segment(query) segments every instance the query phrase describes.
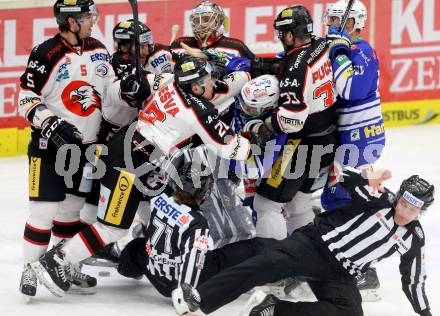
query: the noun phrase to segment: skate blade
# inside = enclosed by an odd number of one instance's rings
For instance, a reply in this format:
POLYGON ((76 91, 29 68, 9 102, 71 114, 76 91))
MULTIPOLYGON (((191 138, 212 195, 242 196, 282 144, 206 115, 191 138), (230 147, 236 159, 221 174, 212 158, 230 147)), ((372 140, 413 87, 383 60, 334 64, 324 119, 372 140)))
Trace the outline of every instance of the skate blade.
POLYGON ((66 293, 70 295, 92 295, 96 293, 97 292, 96 287, 83 288, 75 286, 72 284, 68 291, 66 293))
POLYGON ((103 267, 109 267, 116 268, 118 265, 119 264, 109 260, 104 259, 96 258, 89 257, 91 258, 84 259, 81 263, 82 263, 85 265, 103 267))
POLYGON ((30 264, 30 265, 32 269, 35 273, 39 281, 54 295, 58 297, 63 297, 65 292, 54 283, 49 275, 40 262, 37 261, 30 264))
POLYGON ((25 304, 28 304, 33 300, 31 299, 35 296, 31 296, 24 294, 22 294, 22 299, 25 304))
POLYGON ((363 303, 364 302, 375 302, 381 300, 381 297, 378 290, 376 289, 370 289, 366 290, 362 290, 360 291, 363 303))
POLYGON ((264 291, 260 290, 256 290, 251 296, 246 303, 245 307, 240 311, 239 316, 248 316, 253 307, 254 307, 262 302, 265 298, 267 294, 264 291))

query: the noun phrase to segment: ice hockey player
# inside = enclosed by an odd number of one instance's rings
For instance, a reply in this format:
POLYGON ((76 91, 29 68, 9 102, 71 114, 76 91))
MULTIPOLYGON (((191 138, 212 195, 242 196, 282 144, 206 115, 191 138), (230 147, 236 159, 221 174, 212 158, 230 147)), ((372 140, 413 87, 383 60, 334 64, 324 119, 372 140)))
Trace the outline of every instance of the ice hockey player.
MULTIPOLYGON (((79 212, 84 202, 84 197, 90 189, 90 181, 83 176, 85 161, 84 153, 87 144, 95 142, 101 119, 101 111, 107 99, 116 105, 120 103, 126 106, 120 96, 126 101, 126 96, 142 99, 145 95, 133 76, 121 81, 117 81, 109 61, 111 57, 103 44, 90 36, 92 29, 98 18, 97 10, 92 0, 63 1, 57 0, 54 6, 54 13, 59 29, 58 34, 32 49, 24 74, 20 77, 21 85, 19 100, 19 110, 31 124, 31 139, 28 149, 30 185, 29 190, 29 208, 30 214, 25 227, 23 247, 24 269, 20 283, 20 292, 29 297, 36 295, 37 279, 29 266, 30 262, 37 260, 46 250, 50 240, 52 229, 54 243, 63 238, 70 238, 79 230, 79 212), (68 187, 63 176, 59 175, 55 166, 58 149, 65 144, 78 145, 82 152, 80 164, 77 172, 73 176, 73 184, 68 187)), ((80 288, 92 290, 96 283, 96 279, 86 276, 75 269, 68 274, 69 280, 80 288)), ((69 169, 69 162, 66 161, 64 170, 69 169)))
POLYGON ((70 287, 71 281, 60 277, 67 267, 88 257, 107 244, 122 237, 131 224, 141 197, 142 193, 158 195, 156 192, 143 192, 142 181, 152 169, 161 164, 164 156, 185 145, 196 136, 200 143, 204 143, 214 148, 219 156, 227 159, 246 160, 250 154, 250 141, 239 134, 235 134, 225 123, 218 119, 217 112, 208 100, 212 97, 213 89, 210 64, 204 60, 187 56, 179 60, 175 67, 175 82, 171 81, 153 95, 140 113, 137 124, 131 128, 118 133, 108 142, 109 154, 106 158, 107 171, 101 182, 101 196, 98 208, 98 222, 83 230, 62 247, 56 247, 31 265, 40 280, 56 295, 62 296, 70 287))
MULTIPOLYGON (((367 20, 367 11, 365 5, 359 0, 355 1, 351 10, 344 30, 340 30, 340 22, 347 7, 347 1, 341 0, 329 7, 325 16, 326 22, 329 27, 327 39, 331 41, 329 54, 331 59, 338 93, 337 100, 334 106, 338 114, 339 148, 336 155, 337 163, 361 169, 368 167, 376 161, 380 156, 385 143, 385 132, 382 115, 380 98, 378 86, 379 82, 379 60, 375 51, 367 41, 360 36, 367 20)), ((348 202, 351 198, 341 185, 337 185, 330 188, 326 186, 321 197, 321 203, 324 209, 328 211, 348 202)), ((377 290, 380 285, 375 268, 371 267, 359 281, 359 286, 364 301, 372 301, 381 299, 377 290)))
POLYGON ((216 165, 215 153, 210 153, 206 146, 202 145, 195 148, 181 150, 175 153, 168 164, 173 167, 165 169, 171 173, 170 177, 173 184, 174 192, 165 192, 158 196, 153 198, 151 202, 151 215, 145 238, 135 239, 123 250, 119 259, 118 271, 125 276, 135 278, 145 275, 160 293, 167 297, 171 297, 172 291, 179 287, 181 283, 188 283, 195 287, 223 269, 237 264, 249 257, 262 252, 264 248, 273 243, 274 240, 253 239, 238 242, 215 249, 208 224, 200 207, 204 200, 208 197, 213 186, 216 165))
POLYGON ((339 182, 353 197, 352 201, 330 212, 322 213, 316 217, 314 223, 293 232, 291 236, 276 244, 269 250, 221 272, 199 286, 195 289, 186 284, 182 285, 180 298, 172 301, 179 314, 200 309, 205 313, 211 313, 256 286, 282 279, 289 276, 303 276, 309 279, 308 282, 318 301, 313 302, 295 302, 278 300, 275 296, 255 295, 250 302, 256 299, 248 315, 254 316, 309 315, 343 315, 352 316, 363 315, 361 297, 357 287, 356 277, 364 273, 370 264, 395 255, 400 256, 399 270, 402 276, 402 289, 417 314, 424 316, 430 316, 431 312, 425 290, 425 238, 423 230, 418 219, 434 201, 434 186, 415 175, 403 181, 396 196, 381 186, 382 182, 391 177, 390 171, 367 169, 361 171, 348 167, 341 172, 335 174, 334 180, 339 182))
MULTIPOLYGON (((140 60, 146 72, 153 73, 173 73, 174 64, 173 57, 168 46, 154 42, 153 35, 149 27, 140 21, 139 26, 140 60)), ((117 75, 120 78, 124 77, 127 73, 131 73, 135 65, 134 59, 135 53, 134 42, 135 38, 134 31, 134 19, 130 19, 116 24, 113 30, 113 39, 115 46, 115 52, 112 57, 112 64, 117 75)))
MULTIPOLYGON (((249 130, 263 134, 269 132, 275 135, 288 134, 283 152, 279 155, 267 177, 263 178, 256 191, 254 207, 259 217, 256 226, 257 236, 284 239, 288 233, 282 210, 291 213, 300 210, 305 212, 296 218, 296 228, 310 222, 313 218, 311 193, 324 186, 326 180, 320 181, 333 161, 335 146, 337 141, 336 126, 336 114, 333 105, 336 97, 333 84, 333 76, 330 59, 328 57, 328 47, 325 39, 313 36, 313 21, 309 12, 304 6, 298 5, 281 10, 273 24, 286 51, 278 77, 280 82, 280 97, 277 106, 266 120, 255 120, 248 123, 249 130), (313 148, 317 146, 326 147, 331 150, 324 151, 322 157, 312 157, 313 148), (303 172, 297 175, 295 170, 302 168, 303 172), (303 166, 296 166, 304 162, 303 166)), ((271 63, 269 61, 269 67, 259 66, 253 61, 247 61, 252 71, 254 67, 270 69, 271 63)), ((264 60, 257 62, 264 64, 264 60)))
POLYGON ((241 40, 224 36, 224 33, 227 32, 228 24, 228 20, 222 8, 216 4, 206 0, 194 7, 190 16, 191 26, 195 37, 182 37, 175 40, 171 45, 171 49, 176 52, 185 53, 185 50, 181 47, 181 43, 184 43, 193 48, 196 48, 201 50, 214 49, 228 54, 233 56, 242 57, 253 59, 255 56, 241 40))

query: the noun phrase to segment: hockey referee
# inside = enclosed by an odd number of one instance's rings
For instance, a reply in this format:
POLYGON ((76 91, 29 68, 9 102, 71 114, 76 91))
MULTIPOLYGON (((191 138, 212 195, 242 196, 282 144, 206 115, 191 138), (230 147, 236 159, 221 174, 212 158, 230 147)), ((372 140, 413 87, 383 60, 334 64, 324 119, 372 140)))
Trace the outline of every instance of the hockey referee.
POLYGON ((178 314, 200 309, 205 313, 210 313, 237 298, 254 287, 281 280, 287 277, 305 277, 316 297, 317 302, 293 302, 280 300, 272 295, 254 297, 254 307, 250 309, 250 316, 294 315, 363 316, 361 297, 356 285, 356 278, 364 272, 371 264, 391 256, 400 256, 400 267, 402 287, 415 312, 423 316, 431 315, 429 304, 425 292, 425 274, 424 234, 418 219, 434 201, 434 186, 417 176, 413 176, 403 181, 396 196, 381 186, 381 182, 391 177, 389 170, 365 170, 361 173, 354 169, 344 169, 344 172, 335 172, 332 185, 338 182, 354 197, 351 202, 330 212, 321 214, 315 218, 314 223, 294 231, 291 236, 277 243, 272 250, 251 258, 238 265, 223 271, 196 288, 183 284, 173 295, 173 302, 178 314))

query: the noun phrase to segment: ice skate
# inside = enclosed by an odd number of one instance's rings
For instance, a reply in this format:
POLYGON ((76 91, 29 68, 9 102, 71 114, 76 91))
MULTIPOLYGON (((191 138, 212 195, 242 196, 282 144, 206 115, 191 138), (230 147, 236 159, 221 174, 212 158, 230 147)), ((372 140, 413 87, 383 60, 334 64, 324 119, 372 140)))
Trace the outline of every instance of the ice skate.
POLYGON ((85 259, 80 263, 86 265, 104 267, 111 267, 116 268, 118 265, 120 253, 121 252, 117 244, 118 243, 112 243, 107 245, 103 248, 98 251, 95 255, 85 259))
POLYGON ((71 285, 69 278, 70 263, 65 260, 65 256, 61 248, 64 243, 63 241, 56 246, 41 256, 39 260, 30 264, 31 267, 39 281, 44 284, 49 291, 56 296, 62 297, 66 291, 68 291, 71 285))
POLYGON ((362 301, 367 302, 372 302, 377 301, 381 299, 381 297, 379 293, 380 283, 378 279, 377 273, 375 268, 370 268, 357 280, 357 286, 360 292, 362 297, 362 301))
POLYGON ((28 264, 24 266, 24 267, 21 278, 19 289, 23 296, 25 303, 30 302, 31 298, 36 295, 37 285, 37 278, 34 272, 30 266, 29 264, 28 264))
POLYGON ((69 265, 69 279, 71 282, 71 286, 67 293, 70 294, 82 294, 84 295, 95 294, 96 292, 97 279, 96 278, 81 272, 82 264, 69 265))
POLYGON ((275 305, 279 298, 271 294, 267 294, 262 291, 256 291, 249 299, 245 307, 240 314, 240 316, 274 316, 275 305))

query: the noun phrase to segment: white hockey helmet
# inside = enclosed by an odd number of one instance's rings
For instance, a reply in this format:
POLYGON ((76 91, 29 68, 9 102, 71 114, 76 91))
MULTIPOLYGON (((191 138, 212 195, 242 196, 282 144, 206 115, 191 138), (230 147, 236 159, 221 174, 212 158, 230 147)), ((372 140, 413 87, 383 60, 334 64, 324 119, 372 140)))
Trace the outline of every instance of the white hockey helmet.
MULTIPOLYGON (((353 18, 355 23, 354 25, 354 29, 362 29, 365 27, 365 23, 367 19, 367 10, 364 4, 360 0, 356 0, 353 5, 350 11, 349 18, 353 18)), ((338 17, 340 21, 341 21, 346 9, 348 4, 346 0, 340 0, 328 7, 325 17, 324 15, 326 21, 328 17, 338 17)))
POLYGON ((262 75, 246 83, 243 87, 241 91, 241 107, 245 114, 255 117, 260 115, 276 106, 278 101, 279 95, 279 83, 278 79, 274 76, 270 75, 262 75))

